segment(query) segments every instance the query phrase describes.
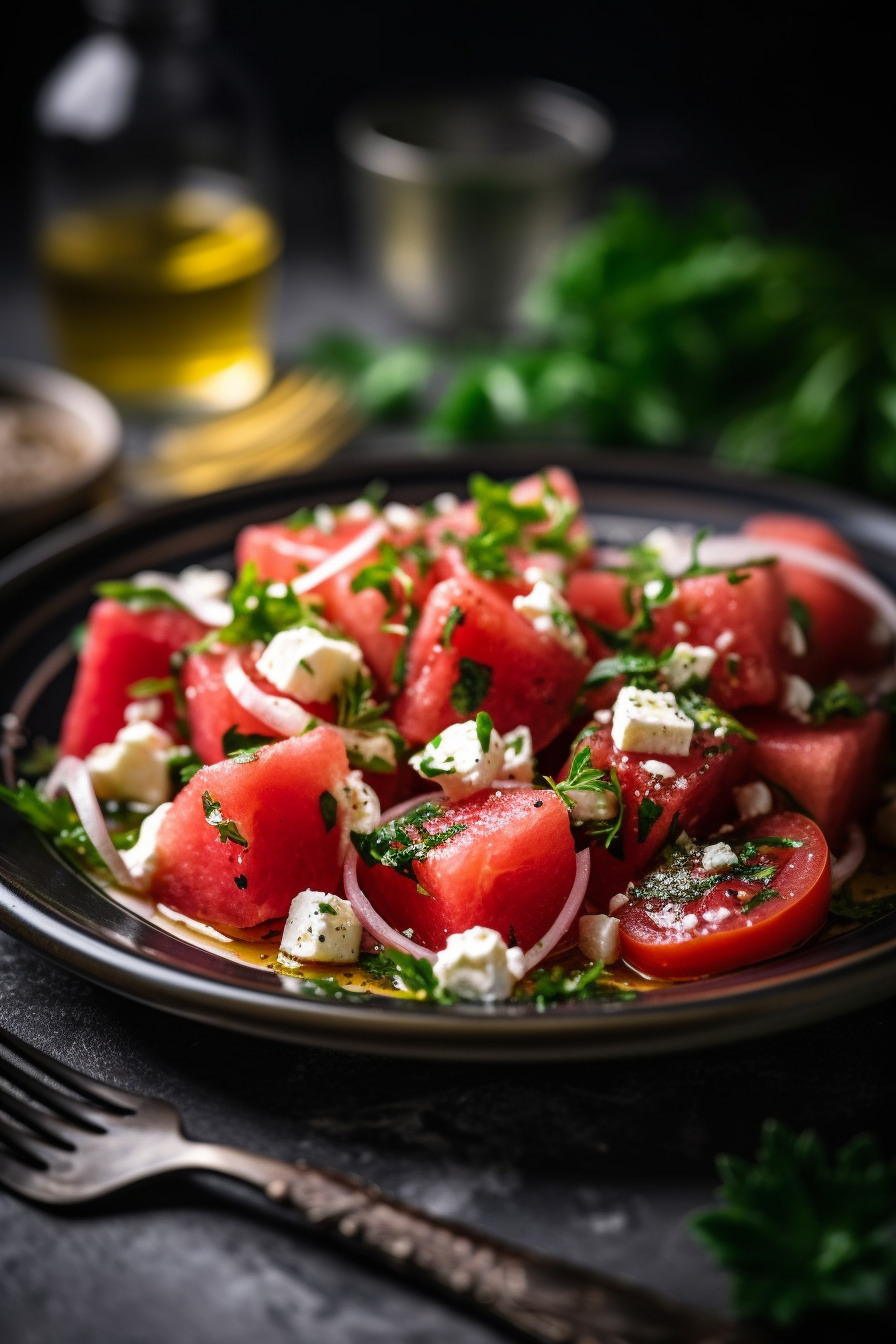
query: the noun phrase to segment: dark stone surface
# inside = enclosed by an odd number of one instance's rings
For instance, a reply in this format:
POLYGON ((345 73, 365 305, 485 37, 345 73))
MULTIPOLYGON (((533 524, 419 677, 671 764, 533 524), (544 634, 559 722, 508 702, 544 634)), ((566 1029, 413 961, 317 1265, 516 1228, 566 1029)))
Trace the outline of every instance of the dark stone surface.
MULTIPOLYGON (((753 1151, 762 1119, 773 1115, 796 1127, 813 1125, 832 1143, 869 1129, 891 1145, 896 1082, 884 1054, 896 1026, 896 1000, 790 1034, 719 1049, 643 1060, 528 1067, 378 1059, 260 1041, 169 1017, 87 984, 0 936, 0 1023, 78 1068, 127 1088, 166 1097, 181 1109, 189 1135, 238 1144, 284 1158, 303 1158, 356 1173, 411 1202, 518 1242, 624 1275, 709 1308, 724 1307, 727 1285, 686 1231, 686 1215, 712 1199, 714 1153, 753 1151)), ((0 1193, 0 1340, 8 1344, 288 1344, 313 1339, 316 1344, 428 1344, 499 1341, 499 1333, 299 1233, 289 1216, 223 1180, 196 1177, 156 1183, 90 1211, 53 1213, 0 1193)))

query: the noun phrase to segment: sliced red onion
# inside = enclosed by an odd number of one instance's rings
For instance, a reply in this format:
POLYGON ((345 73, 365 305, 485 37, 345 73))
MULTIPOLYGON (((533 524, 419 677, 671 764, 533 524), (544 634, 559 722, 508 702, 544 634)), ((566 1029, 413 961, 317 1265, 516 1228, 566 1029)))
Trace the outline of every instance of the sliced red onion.
POLYGON ((232 605, 222 599, 198 595, 194 587, 184 582, 178 577, 167 573, 154 571, 143 571, 133 576, 132 582, 136 588, 157 588, 165 592, 185 610, 202 623, 216 629, 223 627, 229 624, 233 617, 232 605))
MULTIPOLYGON (((437 954, 410 939, 396 930, 375 909, 359 885, 357 873, 358 854, 352 847, 347 854, 343 873, 345 894, 364 929, 380 943, 434 963, 437 954)), ((575 880, 560 912, 549 929, 524 956, 522 973, 527 974, 551 953, 568 932, 582 904, 590 873, 590 853, 587 848, 577 853, 575 880)), ((384 814, 380 824, 399 818, 418 805, 431 801, 449 804, 447 797, 440 792, 420 795, 401 803, 384 814)), ((497 781, 492 791, 510 788, 526 788, 532 786, 523 781, 497 781)))
POLYGON ((832 882, 832 889, 836 891, 855 874, 864 859, 867 847, 865 835, 860 825, 854 824, 850 827, 846 851, 838 858, 832 858, 831 878, 832 882))
POLYGON ((328 556, 325 560, 291 582, 291 588, 296 595, 301 595, 314 589, 363 557, 386 536, 388 530, 385 522, 381 519, 377 519, 342 548, 328 556))
POLYGON ((297 736, 305 732, 313 720, 313 716, 294 700, 268 693, 254 682, 244 670, 237 652, 233 649, 224 661, 223 678, 227 689, 242 708, 266 726, 286 737, 297 736))
POLYGON ((45 790, 48 798, 54 798, 64 791, 68 792, 71 802, 88 837, 107 866, 116 882, 123 887, 132 888, 135 882, 113 843, 85 761, 73 756, 64 756, 55 765, 45 784, 45 790))

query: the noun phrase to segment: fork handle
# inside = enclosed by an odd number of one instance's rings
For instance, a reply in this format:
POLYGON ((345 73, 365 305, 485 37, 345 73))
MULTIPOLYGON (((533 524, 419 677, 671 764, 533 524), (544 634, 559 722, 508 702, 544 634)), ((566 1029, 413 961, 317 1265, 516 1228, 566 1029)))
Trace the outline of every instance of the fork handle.
POLYGON ((292 1206, 307 1222, 422 1284, 433 1287, 542 1344, 760 1344, 756 1332, 615 1278, 510 1245, 467 1227, 441 1220, 383 1194, 378 1188, 337 1172, 265 1158, 242 1150, 206 1144, 190 1144, 183 1165, 219 1171, 259 1187, 275 1202, 292 1206))

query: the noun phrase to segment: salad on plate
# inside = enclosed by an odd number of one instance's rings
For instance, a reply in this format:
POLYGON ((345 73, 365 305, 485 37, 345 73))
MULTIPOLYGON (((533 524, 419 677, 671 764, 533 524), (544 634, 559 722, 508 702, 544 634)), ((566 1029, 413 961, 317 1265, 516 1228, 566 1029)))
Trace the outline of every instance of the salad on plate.
POLYGON ((659 527, 625 550, 594 543, 573 477, 556 467, 512 484, 473 475, 468 500, 441 494, 423 507, 383 502, 376 489, 344 506, 307 508, 280 522, 249 525, 236 537, 234 573, 193 566, 176 575, 152 571, 101 584, 81 636, 77 668, 52 767, 0 786, 0 795, 111 894, 204 945, 300 981, 303 992, 340 997, 386 992, 451 1003, 626 997, 665 984, 711 976, 777 957, 865 913, 896 888, 886 849, 896 845, 896 791, 887 783, 896 601, 827 524, 798 514, 761 514, 730 536, 659 527))

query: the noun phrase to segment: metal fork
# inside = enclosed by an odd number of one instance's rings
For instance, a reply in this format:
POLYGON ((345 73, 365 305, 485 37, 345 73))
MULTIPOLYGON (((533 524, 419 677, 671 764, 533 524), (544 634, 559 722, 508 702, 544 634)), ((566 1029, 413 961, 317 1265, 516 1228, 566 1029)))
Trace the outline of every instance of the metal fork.
POLYGON ((192 1141, 183 1135, 179 1112, 168 1102, 127 1092, 86 1077, 0 1030, 0 1113, 0 1184, 29 1199, 50 1204, 85 1203, 162 1173, 204 1170, 225 1174, 259 1188, 270 1200, 293 1207, 306 1223, 425 1286, 429 1286, 543 1344, 756 1344, 757 1336, 745 1328, 613 1278, 503 1243, 472 1229, 443 1221, 388 1197, 378 1189, 337 1172, 274 1159, 232 1147, 192 1141))

